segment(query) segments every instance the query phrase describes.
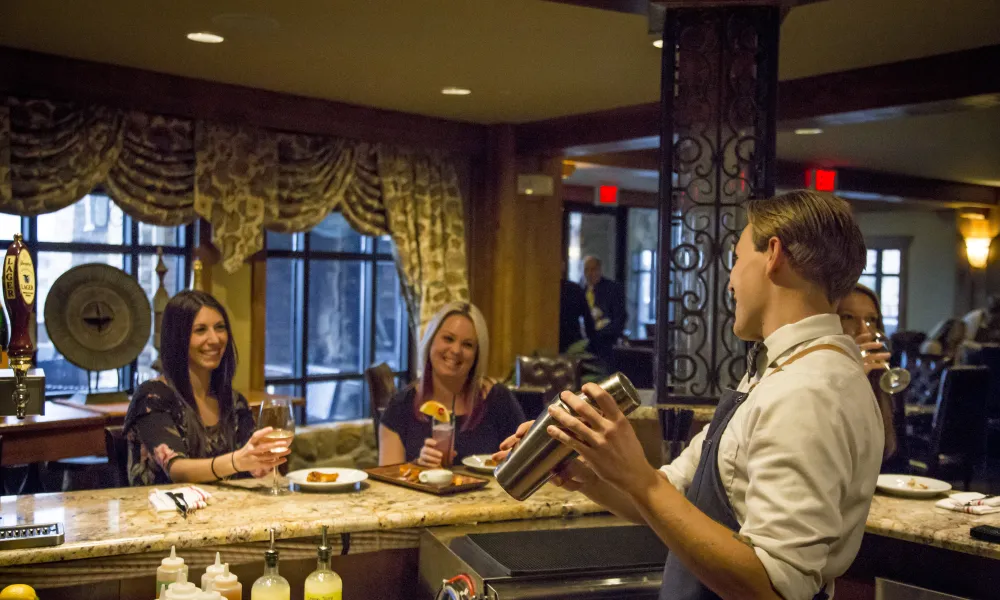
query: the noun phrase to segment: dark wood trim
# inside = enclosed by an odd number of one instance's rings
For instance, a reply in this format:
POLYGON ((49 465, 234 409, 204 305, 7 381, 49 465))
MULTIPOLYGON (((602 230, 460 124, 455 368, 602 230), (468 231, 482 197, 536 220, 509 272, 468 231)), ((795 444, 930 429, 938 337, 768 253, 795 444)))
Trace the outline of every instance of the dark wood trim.
POLYGON ((249 381, 251 390, 260 391, 265 390, 266 331, 267 264, 265 252, 258 252, 250 259, 251 273, 250 348, 250 366, 249 381))
MULTIPOLYGON (((577 211, 580 205, 594 206, 594 188, 589 186, 565 184, 563 188, 563 202, 569 208, 577 211)), ((632 190, 619 189, 619 206, 631 208, 657 208, 656 193, 632 190)))
POLYGON ((655 171, 659 171, 659 148, 657 148, 595 154, 577 157, 578 162, 594 164, 605 166, 655 171))
MULTIPOLYGON (((778 107, 779 129, 882 120, 907 116, 988 108, 1000 104, 1000 44, 975 49, 822 75, 779 82, 778 107)), ((563 151, 568 157, 654 148, 659 146, 660 106, 656 102, 520 124, 516 128, 518 152, 563 151)))
POLYGON ((782 129, 875 121, 902 117, 994 107, 1000 104, 1000 44, 984 47, 852 70, 786 81, 780 84, 779 115, 782 129))
MULTIPOLYGON (((979 207, 1000 207, 1000 187, 971 184, 845 167, 835 167, 838 173, 838 193, 850 200, 915 205, 934 206, 942 208, 979 207)), ((599 154, 581 157, 578 161, 614 167, 633 169, 654 169, 659 159, 659 149, 599 154)), ((811 165, 779 160, 776 166, 776 186, 782 189, 799 189, 805 186, 805 172, 811 165)), ((624 205, 656 207, 655 194, 625 190, 620 190, 620 203, 624 205)), ((565 201, 571 203, 593 203, 593 188, 585 186, 566 185, 565 201)))
POLYGON ((580 7, 617 12, 643 15, 647 15, 649 11, 651 2, 648 0, 546 0, 552 3, 562 4, 580 7))
POLYGON ((546 0, 550 2, 590 8, 643 15, 648 14, 650 5, 657 5, 667 8, 713 8, 723 6, 745 6, 778 5, 788 8, 822 1, 824 0, 546 0))
POLYGON ((485 126, 287 94, 39 53, 0 46, 0 93, 95 103, 197 119, 245 123, 268 129, 345 137, 360 140, 426 147, 477 155, 485 151, 485 126))
POLYGON ((514 127, 518 153, 536 153, 562 151, 569 157, 655 148, 659 148, 659 137, 658 132, 660 124, 659 103, 649 103, 519 124, 514 127))
MULTIPOLYGON (((197 246, 193 255, 202 262, 201 280, 203 291, 212 295, 213 286, 212 285, 213 281, 212 272, 214 267, 219 261, 220 254, 211 241, 212 227, 208 220, 202 219, 197 220, 197 246)), ((190 280, 185 284, 191 285, 190 280)))

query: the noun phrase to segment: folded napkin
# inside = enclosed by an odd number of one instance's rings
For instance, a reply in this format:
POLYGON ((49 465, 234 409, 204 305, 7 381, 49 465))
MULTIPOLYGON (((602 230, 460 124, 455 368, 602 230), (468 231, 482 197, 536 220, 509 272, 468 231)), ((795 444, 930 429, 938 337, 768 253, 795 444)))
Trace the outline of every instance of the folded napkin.
POLYGON ((182 495, 187 506, 187 511, 190 511, 206 507, 211 494, 205 490, 197 486, 192 485, 173 489, 163 490, 154 488, 149 494, 149 502, 150 506, 154 512, 179 512, 178 504, 166 493, 178 494, 182 495))
POLYGON ((1000 512, 1000 497, 994 496, 987 496, 983 494, 974 492, 964 492, 954 494, 937 502, 935 506, 946 509, 971 514, 982 515, 1000 512))

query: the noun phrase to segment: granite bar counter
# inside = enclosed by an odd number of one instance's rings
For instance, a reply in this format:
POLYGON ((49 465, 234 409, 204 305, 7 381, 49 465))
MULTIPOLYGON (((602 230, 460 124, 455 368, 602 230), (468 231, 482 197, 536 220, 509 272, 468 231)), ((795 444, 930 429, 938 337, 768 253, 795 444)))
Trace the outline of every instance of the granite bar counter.
MULTIPOLYGON (((180 549, 266 540, 269 528, 275 528, 281 539, 317 536, 324 524, 334 533, 382 531, 468 523, 579 516, 603 511, 583 495, 547 485, 525 502, 514 501, 493 481, 482 490, 441 497, 371 480, 358 491, 331 494, 297 493, 273 498, 260 489, 204 485, 214 495, 208 508, 191 512, 187 520, 175 513, 152 513, 146 500, 150 488, 128 488, 0 498, 0 511, 4 524, 63 522, 67 539, 61 546, 0 552, 0 567, 152 552, 167 552, 173 544, 180 549)), ((873 501, 867 528, 868 533, 1000 560, 1000 545, 972 540, 968 533, 971 526, 985 524, 1000 526, 1000 513, 978 516, 936 509, 933 501, 891 497, 878 494, 873 501)))
MULTIPOLYGON (((227 561, 244 565, 248 576, 260 567, 261 544, 273 527, 284 544, 282 560, 297 560, 304 574, 314 567, 315 539, 325 524, 333 536, 335 553, 368 561, 352 568, 356 582, 392 578, 397 582, 413 577, 420 529, 429 527, 521 520, 526 528, 538 520, 561 518, 592 520, 602 509, 582 495, 547 485, 525 502, 514 501, 494 481, 479 491, 441 497, 375 481, 366 482, 360 490, 333 494, 297 493, 275 498, 264 493, 265 480, 256 489, 232 486, 204 486, 214 494, 209 508, 192 512, 186 520, 175 513, 152 513, 147 504, 148 487, 0 498, 0 511, 4 524, 62 522, 66 532, 66 543, 55 547, 0 552, 0 583, 27 582, 42 588, 58 589, 64 598, 133 598, 135 588, 144 592, 159 560, 175 545, 195 572, 209 563, 219 549, 227 561), (60 586, 77 586, 85 595, 72 595, 60 586), (95 596, 92 587, 102 585, 111 589, 95 596)), ((975 567, 975 579, 1000 578, 1000 546, 971 539, 968 529, 977 524, 1000 525, 1000 514, 976 516, 934 508, 934 500, 916 500, 877 495, 872 505, 857 578, 869 582, 882 573, 883 562, 930 551, 936 553, 925 562, 954 565, 944 571, 952 573, 975 567)), ((943 582, 939 589, 962 591, 951 582, 943 582)), ((387 592, 383 589, 371 591, 380 597, 387 592)), ((898 568, 912 570, 913 562, 898 568)), ((916 569, 930 574, 935 569, 916 569)))
POLYGON ((0 567, 153 552, 168 552, 173 544, 179 549, 267 540, 270 527, 283 539, 317 536, 325 524, 333 534, 402 529, 451 524, 569 516, 600 512, 600 507, 579 493, 570 493, 548 484, 524 503, 513 500, 493 481, 481 490, 442 497, 370 480, 362 484, 362 490, 327 494, 297 493, 274 497, 264 492, 268 479, 255 488, 203 485, 213 495, 207 508, 191 512, 186 520, 176 513, 154 513, 149 509, 147 496, 151 488, 126 488, 0 498, 0 514, 5 525, 62 522, 65 528, 65 543, 59 546, 0 552, 0 567))

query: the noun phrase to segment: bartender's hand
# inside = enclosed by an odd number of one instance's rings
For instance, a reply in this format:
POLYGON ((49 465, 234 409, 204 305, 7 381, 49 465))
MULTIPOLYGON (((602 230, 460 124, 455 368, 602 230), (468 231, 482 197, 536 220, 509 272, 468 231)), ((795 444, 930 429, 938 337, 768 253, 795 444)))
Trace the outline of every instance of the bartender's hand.
POLYGON ((499 462, 505 459, 533 425, 534 419, 520 424, 514 434, 505 439, 500 445, 500 450, 492 455, 492 460, 499 462))
POLYGON ((866 375, 875 370, 887 370, 889 367, 888 362, 891 356, 891 352, 879 351, 886 349, 882 343, 875 341, 872 333, 863 333, 855 337, 855 341, 861 350, 867 353, 863 358, 863 364, 866 375))
POLYGON ((596 402, 601 412, 569 392, 564 392, 560 397, 579 417, 575 417, 555 404, 549 406, 548 412, 560 426, 550 425, 547 431, 550 436, 575 450, 599 478, 627 493, 644 489, 657 479, 656 471, 649 464, 633 428, 612 397, 596 384, 588 383, 581 390, 596 402))
POLYGON ((255 476, 268 473, 276 467, 286 462, 286 458, 289 453, 290 440, 274 442, 264 440, 265 436, 271 432, 273 428, 267 427, 254 432, 249 441, 241 448, 235 451, 232 461, 240 472, 250 472, 255 476), (272 452, 272 449, 281 449, 281 452, 272 452))
MULTIPOLYGON (((443 453, 437 449, 436 441, 432 438, 426 438, 420 454, 415 462, 419 466, 431 468, 440 468, 442 465, 443 453)), ((452 451, 452 460, 457 456, 457 452, 452 451)))
POLYGON ((575 458, 554 474, 551 482, 560 487, 569 491, 585 491, 600 479, 596 474, 581 458, 575 458))

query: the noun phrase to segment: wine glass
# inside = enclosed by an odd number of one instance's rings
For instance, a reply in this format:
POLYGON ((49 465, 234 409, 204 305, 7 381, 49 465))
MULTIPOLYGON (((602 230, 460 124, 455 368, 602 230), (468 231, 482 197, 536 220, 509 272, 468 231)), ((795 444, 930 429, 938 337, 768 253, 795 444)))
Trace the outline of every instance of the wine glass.
MULTIPOLYGON (((286 445, 271 449, 275 453, 283 452, 285 447, 291 444, 295 428, 295 420, 291 398, 283 397, 264 398, 261 405, 258 421, 258 430, 267 427, 273 427, 272 431, 263 438, 266 443, 286 441, 286 445)), ((288 493, 288 489, 279 487, 278 476, 278 466, 273 469, 273 482, 270 495, 280 495, 288 493)))
MULTIPOLYGON (((910 383, 911 379, 911 374, 905 369, 898 367, 887 369, 881 376, 879 380, 879 387, 885 392, 891 395, 899 393, 906 389, 910 383)), ((875 322, 869 318, 864 321, 867 330, 872 332, 873 341, 881 344, 883 348, 874 352, 887 352, 888 348, 887 339, 884 333, 877 328, 875 322)), ((862 357, 874 351, 868 351, 862 350, 862 357)))

